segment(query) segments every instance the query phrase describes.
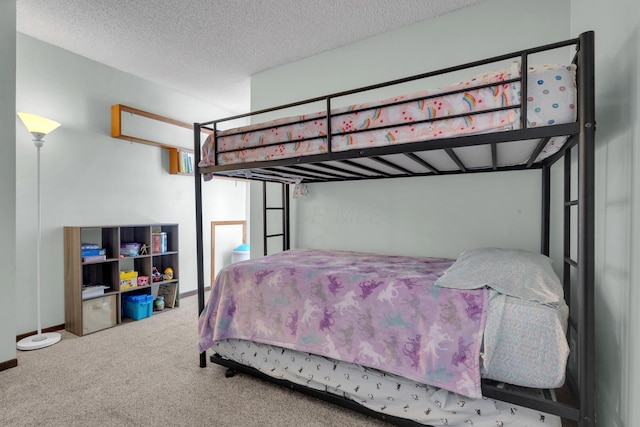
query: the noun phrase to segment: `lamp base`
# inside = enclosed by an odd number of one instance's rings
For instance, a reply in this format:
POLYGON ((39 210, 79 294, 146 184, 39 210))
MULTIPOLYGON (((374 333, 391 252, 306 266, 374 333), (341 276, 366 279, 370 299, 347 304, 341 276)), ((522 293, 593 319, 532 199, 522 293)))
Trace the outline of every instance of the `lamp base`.
POLYGON ((17 344, 17 350, 34 350, 39 349, 50 346, 57 343, 61 340, 61 334, 56 332, 49 333, 44 333, 31 336, 21 339, 17 344))

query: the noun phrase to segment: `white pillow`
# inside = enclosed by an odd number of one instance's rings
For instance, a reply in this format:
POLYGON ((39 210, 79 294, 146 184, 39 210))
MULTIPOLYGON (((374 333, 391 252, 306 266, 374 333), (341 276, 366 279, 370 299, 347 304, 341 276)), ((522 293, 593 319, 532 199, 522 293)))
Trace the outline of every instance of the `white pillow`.
POLYGON ((479 248, 464 252, 436 282, 437 286, 459 289, 474 289, 486 286, 504 294, 546 304, 556 304, 563 299, 563 289, 559 279, 551 267, 552 260, 544 255, 522 250, 495 248, 479 248))

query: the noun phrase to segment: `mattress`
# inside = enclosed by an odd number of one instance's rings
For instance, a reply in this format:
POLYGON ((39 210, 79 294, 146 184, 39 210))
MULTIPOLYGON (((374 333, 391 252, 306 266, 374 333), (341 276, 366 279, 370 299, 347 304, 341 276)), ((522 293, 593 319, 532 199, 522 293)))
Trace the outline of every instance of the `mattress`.
POLYGON ((481 356, 483 378, 534 388, 557 388, 562 386, 565 380, 566 364, 569 353, 569 348, 566 337, 569 308, 563 300, 557 305, 540 304, 520 298, 505 295, 490 289, 486 323, 484 331, 483 348, 481 356))
MULTIPOLYGON (((446 87, 397 96, 379 101, 352 105, 331 110, 331 151, 335 152, 465 135, 520 129, 520 80, 512 81, 520 76, 520 66, 517 62, 507 69, 480 74, 446 87)), ((224 130, 217 133, 218 151, 214 150, 214 137, 208 137, 203 146, 200 166, 220 165, 272 160, 325 153, 329 152, 326 111, 224 130)), ((527 76, 527 128, 574 122, 576 118, 576 98, 575 65, 547 65, 529 66, 527 76)), ((538 156, 538 160, 548 157, 559 150, 567 137, 553 137, 538 156)))
MULTIPOLYGON (((199 323, 199 348, 204 351, 219 341, 230 338, 244 339, 300 350, 302 345, 314 340, 326 344, 315 347, 306 345, 301 350, 376 368, 398 365, 396 360, 411 354, 412 345, 421 339, 410 339, 421 334, 423 352, 435 351, 436 347, 451 347, 452 352, 442 354, 442 360, 455 360, 461 353, 458 347, 459 338, 448 330, 433 325, 423 314, 427 309, 421 308, 416 298, 428 293, 441 292, 431 288, 433 283, 454 260, 431 258, 431 264, 416 264, 417 257, 388 257, 367 255, 356 270, 349 264, 354 260, 347 251, 333 251, 295 250, 231 265, 220 272, 199 323), (352 346, 358 348, 357 330, 366 330, 368 335, 364 337, 376 354, 396 354, 376 367, 364 355, 347 360, 348 355, 325 350, 352 346), (251 311, 255 318, 250 334, 229 334, 230 314, 235 315, 238 310, 251 311), (345 277, 352 277, 359 291, 370 290, 380 316, 376 321, 367 311, 360 293, 355 293, 347 287, 345 277), (366 286, 384 277, 387 281, 400 270, 405 276, 396 277, 397 282, 418 289, 418 293, 400 294, 397 287, 381 286, 375 290, 366 286), (315 318, 315 324, 321 325, 327 313, 333 313, 324 324, 333 333, 325 337, 311 329, 302 333, 302 322, 315 318), (410 265, 421 265, 427 284, 405 274, 410 265), (327 300, 327 305, 314 308, 314 297, 300 292, 307 282, 313 293, 327 300), (306 263, 331 267, 329 275, 317 268, 300 268, 306 263), (277 341, 272 341, 267 334, 259 335, 259 329, 274 330, 277 341), (339 298, 336 304, 327 298, 333 293, 343 292, 346 298, 339 298), (354 318, 345 317, 346 326, 339 323, 339 313, 354 314, 354 318), (384 335, 383 324, 396 326, 389 335, 384 335), (280 324, 271 325, 264 323, 266 317, 273 317, 280 324), (299 337, 290 342, 285 340, 295 330, 299 337), (288 308, 281 312, 272 308, 288 304, 288 308), (388 264, 386 271, 378 268, 381 261, 388 264), (295 265, 301 275, 294 276, 291 270, 295 265), (393 294, 398 306, 388 305, 393 294), (335 272, 344 270, 345 266, 350 267, 340 276, 335 272), (393 340, 399 341, 400 346, 391 346, 393 340), (302 301, 295 305, 296 297, 302 301), (397 347, 400 353, 391 352, 397 347), (418 332, 409 328, 419 327, 418 332)), ((473 357, 478 357, 478 378, 472 382, 478 385, 480 377, 527 387, 542 388, 556 388, 563 384, 569 348, 565 337, 568 309, 563 300, 560 304, 542 304, 511 296, 503 295, 489 288, 482 333, 473 357)), ((455 308, 449 294, 442 294, 434 312, 437 318, 456 326, 450 314, 455 308)), ((469 390, 451 388, 424 373, 413 380, 470 395, 469 390)), ((479 304, 461 305, 459 312, 470 310, 478 314, 479 304)), ((444 373, 448 367, 429 366, 427 370, 444 373)), ((468 359, 464 362, 475 367, 475 362, 468 359)), ((403 371, 391 372, 403 376, 403 371)), ((463 299, 470 296, 462 291, 463 299)))
MULTIPOLYGON (((381 371, 339 361, 316 355, 264 344, 240 340, 230 339, 216 342, 213 349, 220 356, 253 368, 271 377, 342 396, 370 409, 387 415, 407 419, 430 426, 486 427, 505 426, 560 427, 561 423, 559 417, 516 405, 485 398, 473 399, 381 371)), ((540 391, 510 386, 505 387, 539 395, 540 391)))

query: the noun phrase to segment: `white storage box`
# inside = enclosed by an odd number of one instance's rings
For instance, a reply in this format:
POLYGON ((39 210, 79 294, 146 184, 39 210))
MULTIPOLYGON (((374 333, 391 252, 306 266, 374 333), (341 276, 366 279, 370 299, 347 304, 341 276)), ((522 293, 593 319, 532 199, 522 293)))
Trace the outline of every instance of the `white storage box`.
POLYGON ((237 247, 236 247, 232 253, 232 263, 234 263, 250 259, 250 248, 248 244, 243 244, 237 247))
POLYGON ((103 297, 97 298, 89 300, 83 301, 82 305, 83 315, 83 319, 82 323, 83 327, 83 335, 111 327, 116 325, 117 321, 116 298, 115 294, 103 297))

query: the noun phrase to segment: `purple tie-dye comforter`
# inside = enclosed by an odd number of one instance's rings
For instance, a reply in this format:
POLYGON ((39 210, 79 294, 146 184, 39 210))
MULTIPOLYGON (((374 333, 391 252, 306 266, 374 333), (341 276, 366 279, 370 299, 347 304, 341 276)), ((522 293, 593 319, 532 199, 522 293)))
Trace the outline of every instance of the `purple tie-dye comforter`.
POLYGON ((208 302, 199 319, 199 351, 206 351, 215 341, 231 338, 250 340, 321 355, 378 369, 476 398, 481 397, 479 355, 485 318, 487 294, 485 289, 460 291, 433 286, 434 281, 455 261, 450 259, 376 255, 351 252, 298 249, 234 264, 222 270, 217 277, 208 302))

